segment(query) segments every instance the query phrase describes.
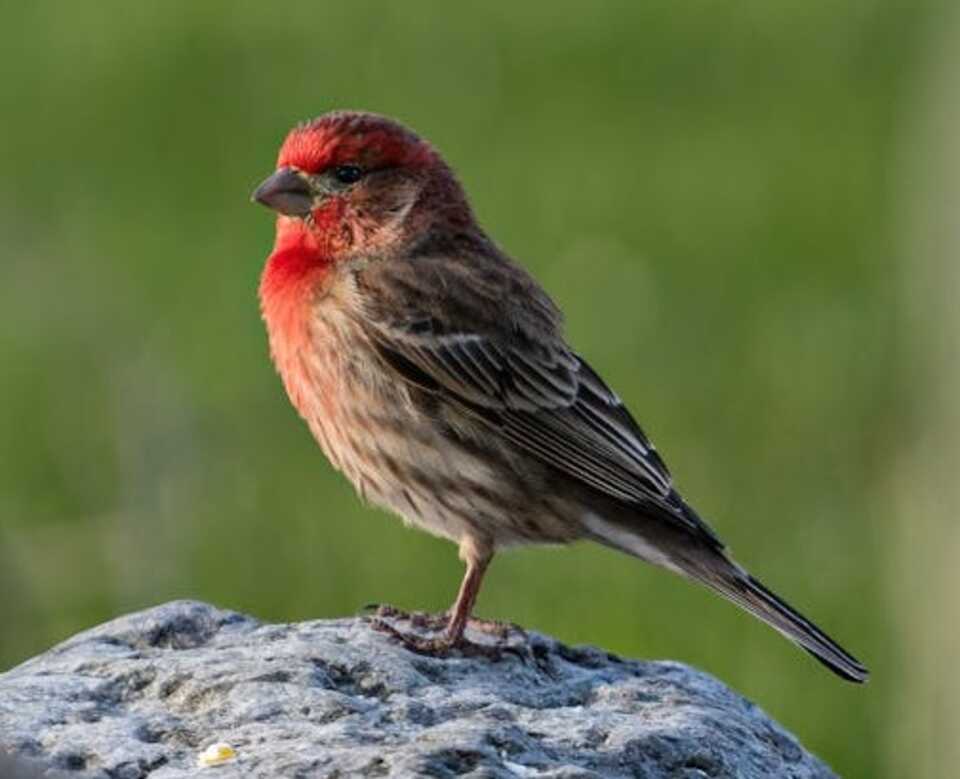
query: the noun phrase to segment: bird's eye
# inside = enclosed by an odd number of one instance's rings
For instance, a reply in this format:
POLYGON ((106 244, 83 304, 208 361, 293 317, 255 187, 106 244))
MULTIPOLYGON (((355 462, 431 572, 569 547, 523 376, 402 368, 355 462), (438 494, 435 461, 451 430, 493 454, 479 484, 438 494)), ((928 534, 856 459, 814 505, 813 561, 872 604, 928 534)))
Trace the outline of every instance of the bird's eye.
POLYGON ((348 165, 340 165, 334 168, 334 176, 340 183, 347 184, 351 184, 356 182, 362 178, 364 172, 359 166, 347 164, 348 165))

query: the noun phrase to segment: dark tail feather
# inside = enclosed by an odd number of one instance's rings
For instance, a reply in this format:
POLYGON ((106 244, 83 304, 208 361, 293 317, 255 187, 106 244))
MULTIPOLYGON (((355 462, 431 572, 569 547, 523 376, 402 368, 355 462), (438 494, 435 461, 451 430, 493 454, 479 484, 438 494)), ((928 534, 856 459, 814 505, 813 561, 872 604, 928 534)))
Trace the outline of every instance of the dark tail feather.
MULTIPOLYGON (((667 524, 648 524, 642 536, 627 522, 607 521, 598 517, 587 523, 591 539, 626 552, 655 565, 659 565, 705 585, 766 623, 808 652, 837 675, 852 682, 862 683, 868 679, 869 672, 861 663, 815 625, 749 574, 729 557, 714 536, 706 534, 694 541, 687 529, 680 531, 667 524)), ((697 521, 703 523, 690 508, 686 507, 697 521)))
POLYGON ((739 571, 727 575, 702 577, 703 582, 745 610, 762 620, 815 657, 820 662, 839 676, 849 681, 860 683, 867 681, 870 672, 861 663, 821 630, 753 577, 739 571))

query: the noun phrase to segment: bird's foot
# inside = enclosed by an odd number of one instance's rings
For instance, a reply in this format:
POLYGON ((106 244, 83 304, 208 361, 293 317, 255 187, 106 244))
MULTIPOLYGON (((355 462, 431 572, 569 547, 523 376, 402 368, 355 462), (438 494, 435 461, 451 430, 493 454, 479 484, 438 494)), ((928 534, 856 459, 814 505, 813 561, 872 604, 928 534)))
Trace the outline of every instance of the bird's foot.
POLYGON ((445 613, 431 614, 424 612, 408 612, 388 604, 368 604, 363 611, 372 612, 368 619, 372 629, 385 634, 397 640, 410 650, 421 654, 438 655, 446 653, 453 647, 453 643, 446 636, 430 637, 414 633, 407 633, 394 626, 392 622, 406 622, 419 631, 439 632, 447 626, 448 618, 445 613))
POLYGON ((384 633, 399 642, 408 650, 421 655, 440 658, 456 653, 466 657, 482 657, 495 662, 502 660, 505 653, 515 654, 521 658, 525 656, 516 647, 480 643, 471 641, 462 636, 458 638, 452 638, 445 634, 440 636, 430 637, 404 632, 396 628, 384 619, 373 617, 370 623, 372 629, 384 633))
MULTIPOLYGON (((417 611, 413 612, 408 612, 388 604, 374 604, 365 605, 363 611, 371 614, 374 620, 392 619, 409 622, 413 627, 423 630, 438 631, 445 629, 448 625, 450 620, 450 612, 433 613, 417 611)), ((495 637, 499 640, 504 641, 508 639, 511 633, 515 633, 526 640, 527 632, 520 626, 513 622, 490 620, 470 616, 467 627, 478 632, 495 637)))
MULTIPOLYGON (((371 628, 387 635, 403 644, 408 650, 421 654, 432 656, 441 656, 447 654, 456 644, 445 635, 431 637, 402 631, 395 627, 386 619, 378 614, 369 620, 371 628)), ((393 613, 385 616, 394 617, 393 613)))
POLYGON ((450 615, 446 612, 435 613, 421 612, 411 612, 408 618, 411 625, 416 628, 435 632, 445 630, 450 622, 450 615))
POLYGON ((470 620, 471 628, 476 623, 481 632, 494 635, 499 639, 497 645, 470 641, 464 635, 452 636, 445 631, 441 635, 427 636, 413 632, 404 632, 391 624, 392 619, 409 622, 413 629, 438 632, 447 628, 449 619, 447 613, 431 614, 423 612, 407 613, 389 606, 379 606, 370 620, 370 628, 385 634, 398 641, 408 650, 422 655, 434 657, 446 657, 455 652, 466 657, 482 657, 495 661, 501 660, 505 652, 522 655, 516 647, 502 645, 513 626, 507 624, 481 620, 470 620))
POLYGON ((421 630, 438 631, 445 629, 449 622, 449 615, 445 612, 437 613, 419 612, 408 612, 388 604, 367 604, 362 611, 369 613, 373 622, 389 619, 408 622, 414 627, 421 630))

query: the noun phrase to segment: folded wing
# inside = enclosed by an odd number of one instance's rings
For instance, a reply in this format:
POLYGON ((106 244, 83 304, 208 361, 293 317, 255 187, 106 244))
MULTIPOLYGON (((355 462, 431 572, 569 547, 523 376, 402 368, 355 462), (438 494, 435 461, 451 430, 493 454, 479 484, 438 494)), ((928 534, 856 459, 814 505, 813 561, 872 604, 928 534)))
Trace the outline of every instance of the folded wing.
POLYGON ((395 324, 377 323, 370 332, 379 354, 407 380, 442 396, 478 416, 497 434, 574 479, 613 498, 679 524, 718 547, 721 543, 712 530, 687 506, 673 488, 668 468, 624 405, 584 360, 572 352, 558 338, 539 343, 517 332, 510 340, 468 332, 441 332, 430 318, 395 324))

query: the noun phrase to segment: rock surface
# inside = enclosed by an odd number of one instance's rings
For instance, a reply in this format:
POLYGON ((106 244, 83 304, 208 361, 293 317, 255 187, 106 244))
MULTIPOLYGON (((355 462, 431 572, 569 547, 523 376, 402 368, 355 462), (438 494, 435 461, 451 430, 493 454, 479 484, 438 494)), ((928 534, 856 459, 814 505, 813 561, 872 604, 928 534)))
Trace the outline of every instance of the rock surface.
MULTIPOLYGON (((677 663, 626 661, 589 646, 572 648, 539 634, 511 632, 505 641, 512 648, 499 659, 454 655, 443 659, 413 654, 360 618, 289 624, 263 624, 247 616, 196 602, 178 601, 126 616, 85 632, 0 676, 0 750, 26 759, 47 761, 51 776, 170 779, 176 778, 410 776, 457 777, 666 777, 686 779, 713 777, 830 777, 834 775, 761 710, 710 677, 677 663), (200 767, 197 757, 215 742, 229 743, 236 755, 216 767, 200 767)), ((40 776, 29 766, 22 776, 40 776)))

